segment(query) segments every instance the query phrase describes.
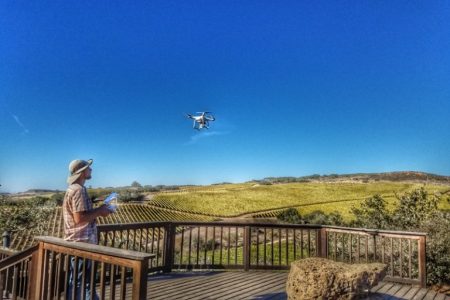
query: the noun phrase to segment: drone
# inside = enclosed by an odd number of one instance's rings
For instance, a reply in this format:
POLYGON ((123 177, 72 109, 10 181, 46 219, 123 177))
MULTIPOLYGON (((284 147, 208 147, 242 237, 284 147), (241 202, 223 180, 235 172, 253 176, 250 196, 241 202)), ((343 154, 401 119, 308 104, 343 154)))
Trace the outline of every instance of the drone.
POLYGON ((215 118, 212 114, 211 116, 211 112, 198 112, 196 113, 201 115, 196 115, 186 114, 187 118, 193 119, 193 128, 197 130, 203 129, 204 128, 209 129, 209 122, 211 121, 215 121, 215 118))

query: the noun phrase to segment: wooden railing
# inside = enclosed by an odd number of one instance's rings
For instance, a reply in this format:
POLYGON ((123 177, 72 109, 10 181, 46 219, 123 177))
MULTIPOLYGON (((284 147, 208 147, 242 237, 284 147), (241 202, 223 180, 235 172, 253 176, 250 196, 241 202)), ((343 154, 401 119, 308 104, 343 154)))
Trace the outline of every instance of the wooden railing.
POLYGON ((111 239, 121 240, 120 248, 138 250, 157 254, 157 263, 153 262, 150 271, 159 270, 228 269, 289 269, 291 261, 309 257, 325 257, 329 259, 351 263, 383 262, 388 265, 388 275, 386 279, 396 282, 426 285, 426 262, 425 256, 426 234, 422 233, 368 230, 368 229, 313 225, 270 224, 217 222, 162 222, 158 223, 146 223, 111 225, 99 225, 100 238, 102 242, 114 247, 119 246, 111 239))
POLYGON ((0 274, 6 278, 6 285, 2 286, 0 300, 4 297, 14 299, 53 299, 68 298, 75 299, 77 295, 80 299, 84 299, 89 295, 92 300, 95 292, 101 299, 147 299, 147 283, 148 261, 155 255, 83 243, 68 242, 58 238, 50 237, 37 237, 38 244, 30 249, 0 261, 0 274), (13 272, 12 276, 8 278, 7 272, 13 272))
POLYGON ((304 226, 300 228, 283 224, 259 224, 227 223, 198 223, 180 222, 172 224, 172 231, 178 231, 177 237, 172 238, 172 250, 173 255, 172 268, 179 269, 195 269, 234 268, 247 270, 254 269, 288 269, 292 261, 305 257, 318 256, 317 237, 321 226, 304 226))
POLYGON ((105 246, 154 254, 149 263, 149 269, 152 271, 166 270, 165 264, 166 254, 165 256, 168 236, 168 222, 153 222, 149 223, 139 223, 123 224, 101 225, 98 226, 98 236, 99 244, 105 246))
POLYGON ((321 256, 338 261, 353 263, 381 262, 388 265, 388 276, 384 279, 396 282, 426 285, 426 233, 406 232, 375 230, 356 228, 332 227, 324 227, 322 235, 326 243, 321 256))
POLYGON ((10 294, 12 299, 20 298, 25 299, 29 299, 29 281, 31 269, 31 264, 32 254, 38 250, 38 246, 34 246, 24 251, 17 253, 8 253, 4 250, 4 259, 0 261, 0 299, 8 298, 10 294))
POLYGON ((72 260, 75 267, 79 261, 84 266, 90 265, 93 272, 82 272, 83 276, 78 280, 83 291, 88 286, 96 286, 89 293, 97 293, 101 298, 146 299, 147 273, 162 271, 204 269, 239 269, 243 270, 260 269, 289 269, 291 262, 308 257, 324 257, 329 259, 351 263, 383 262, 388 265, 388 275, 386 279, 396 282, 418 284, 426 287, 426 234, 420 233, 374 230, 315 225, 304 225, 216 222, 157 222, 128 224, 98 225, 100 245, 68 242, 54 237, 39 237, 37 245, 0 261, 0 300, 5 296, 14 299, 50 299, 77 293, 75 289, 69 290, 69 278, 71 273, 77 277, 77 271, 71 269, 72 260))
MULTIPOLYGON (((11 282, 14 275, 14 266, 13 268, 12 266, 5 269, 1 272, 0 273, 0 293, 4 290, 10 290, 13 288, 7 284, 11 282)), ((12 256, 18 252, 8 249, 9 248, 0 247, 0 261, 1 261, 11 256, 12 256)), ((19 268, 22 266, 18 265, 15 268, 19 268)), ((2 299, 2 297, 0 294, 0 299, 2 299)))
POLYGON ((12 249, 0 247, 0 261, 4 259, 17 253, 19 251, 10 250, 12 249))

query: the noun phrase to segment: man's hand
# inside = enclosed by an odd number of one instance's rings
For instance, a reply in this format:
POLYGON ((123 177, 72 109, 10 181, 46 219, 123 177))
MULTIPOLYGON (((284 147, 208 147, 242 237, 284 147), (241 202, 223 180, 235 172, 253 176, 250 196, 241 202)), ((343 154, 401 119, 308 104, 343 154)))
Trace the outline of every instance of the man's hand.
POLYGON ((76 224, 88 223, 94 220, 98 217, 101 216, 101 217, 105 217, 111 213, 113 213, 109 210, 107 205, 103 205, 99 207, 89 211, 77 212, 74 213, 74 220, 76 224))
POLYGON ((108 205, 114 200, 117 200, 118 196, 119 195, 115 192, 112 192, 106 199, 105 197, 104 203, 108 205))
POLYGON ((105 217, 112 213, 112 212, 108 207, 107 205, 101 205, 101 206, 97 208, 98 212, 98 216, 105 217))

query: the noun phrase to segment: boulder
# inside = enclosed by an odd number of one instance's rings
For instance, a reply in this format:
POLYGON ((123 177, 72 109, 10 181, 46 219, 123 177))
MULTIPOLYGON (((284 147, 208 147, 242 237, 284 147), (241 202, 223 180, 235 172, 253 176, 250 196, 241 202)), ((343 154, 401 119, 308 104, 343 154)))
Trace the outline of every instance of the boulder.
POLYGON ((369 290, 385 277, 387 269, 387 265, 379 263, 355 264, 349 264, 330 260, 323 258, 306 258, 292 263, 287 283, 286 290, 289 299, 300 299, 304 300, 313 299, 355 299, 367 297, 369 290))

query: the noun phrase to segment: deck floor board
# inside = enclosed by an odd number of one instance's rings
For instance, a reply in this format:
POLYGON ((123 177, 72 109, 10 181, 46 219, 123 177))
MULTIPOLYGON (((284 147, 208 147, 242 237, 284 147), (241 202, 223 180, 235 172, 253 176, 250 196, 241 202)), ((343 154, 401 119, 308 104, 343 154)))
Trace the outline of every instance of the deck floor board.
MULTIPOLYGON (((286 300, 287 296, 285 291, 288 272, 272 271, 254 271, 244 272, 240 271, 204 272, 199 272, 171 273, 152 276, 148 283, 148 299, 164 300, 170 299, 194 300, 199 299, 225 299, 286 300)), ((434 298, 447 299, 446 295, 438 294, 431 290, 420 288, 416 286, 405 285, 389 282, 382 282, 373 288, 367 299, 380 300, 393 300, 432 299, 434 298)))
POLYGON ((254 291, 259 291, 264 292, 263 296, 267 294, 267 290, 275 287, 282 293, 282 289, 279 287, 285 283, 285 279, 283 278, 273 276, 273 277, 265 281, 261 280, 256 281, 251 284, 247 284, 242 287, 243 288, 238 290, 233 293, 228 293, 220 297, 216 298, 222 300, 230 299, 234 299, 238 297, 244 299, 252 299, 254 295, 254 291))
POLYGON ((404 285, 397 291, 398 292, 394 294, 395 297, 400 298, 406 294, 407 294, 407 293, 412 287, 409 285, 404 285))
MULTIPOLYGON (((268 279, 269 280, 273 280, 273 278, 265 277, 266 278, 259 277, 257 278, 252 279, 254 280, 240 280, 239 284, 230 286, 224 287, 220 289, 214 291, 214 298, 217 299, 225 299, 234 293, 239 293, 244 292, 250 288, 248 287, 253 287, 257 290, 257 286, 262 280, 262 282, 269 283, 268 279)), ((202 298, 198 298, 196 299, 200 299, 202 298)), ((243 294, 242 297, 244 297, 243 294)))

